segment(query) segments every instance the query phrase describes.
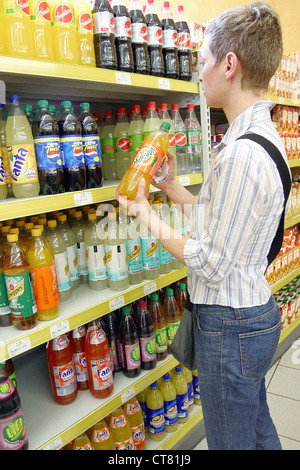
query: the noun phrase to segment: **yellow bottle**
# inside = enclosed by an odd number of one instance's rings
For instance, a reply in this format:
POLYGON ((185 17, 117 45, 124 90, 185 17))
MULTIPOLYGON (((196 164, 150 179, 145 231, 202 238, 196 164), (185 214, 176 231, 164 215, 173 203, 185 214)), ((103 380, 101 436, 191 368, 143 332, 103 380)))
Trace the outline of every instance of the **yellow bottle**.
POLYGON ((164 402, 164 412, 166 427, 166 432, 173 432, 178 428, 177 404, 176 391, 175 387, 170 378, 170 373, 168 373, 163 376, 163 381, 161 384, 160 389, 164 402))
POLYGON ((133 201, 136 196, 140 180, 144 177, 146 181, 146 188, 145 192, 147 191, 150 185, 151 181, 157 170, 161 165, 169 147, 169 140, 168 133, 170 129, 170 124, 163 122, 159 130, 156 130, 147 135, 143 141, 141 148, 122 179, 118 188, 120 195, 125 196, 133 201))
POLYGON ((44 0, 43 1, 37 0, 29 0, 30 20, 30 25, 32 33, 33 42, 34 48, 34 55, 36 59, 45 60, 53 60, 53 49, 51 29, 50 4, 50 1, 44 0))
POLYGON ((187 383, 184 377, 183 378, 182 370, 181 366, 175 366, 175 373, 172 377, 172 381, 175 387, 177 396, 178 421, 178 423, 183 423, 187 421, 189 417, 189 411, 188 390, 187 383))
POLYGON ((148 412, 147 408, 146 401, 147 392, 149 387, 148 387, 136 395, 137 398, 140 404, 142 410, 144 422, 144 426, 145 432, 146 434, 148 431, 148 412))
POLYGON ((82 434, 81 434, 76 438, 75 438, 73 445, 73 449, 71 450, 94 450, 90 441, 85 433, 82 434))
POLYGON ((30 23, 29 3, 24 1, 22 2, 18 0, 2 0, 3 26, 4 30, 1 36, 7 40, 4 46, 7 55, 33 59, 33 50, 30 23))
POLYGON ((192 372, 185 367, 182 366, 182 373, 187 383, 188 389, 188 396, 189 408, 189 412, 191 412, 194 406, 194 398, 193 381, 193 377, 192 372))
POLYGON ((149 424, 149 435, 152 440, 157 441, 164 439, 166 433, 164 411, 164 403, 162 395, 157 386, 157 381, 151 384, 149 389, 147 393, 147 404, 149 424))
POLYGON ((116 450, 135 450, 135 448, 130 425, 122 408, 118 408, 112 412, 110 416, 109 423, 109 428, 111 432, 115 442, 116 450))
POLYGON ((194 403, 201 406, 200 388, 199 385, 198 371, 197 370, 193 370, 192 372, 193 378, 194 400, 194 403))
POLYGON ((75 18, 73 1, 69 0, 53 0, 51 3, 51 14, 52 36, 54 38, 53 45, 54 61, 72 64, 79 64, 79 57, 76 36, 75 18))
POLYGON ((95 58, 93 34, 93 22, 91 12, 90 2, 87 0, 74 0, 77 42, 77 46, 79 51, 79 65, 86 65, 95 66, 95 58))
POLYGON ((130 424, 133 438, 135 447, 135 450, 141 450, 146 448, 146 443, 144 423, 143 414, 140 404, 135 395, 123 405, 123 409, 128 420, 130 424))
POLYGON ((115 450, 115 443, 111 433, 108 426, 104 420, 101 420, 93 426, 91 430, 91 435, 90 439, 92 447, 96 450, 115 450))
POLYGON ((31 267, 31 271, 35 296, 37 304, 37 314, 39 320, 52 320, 57 317, 59 310, 59 295, 57 278, 53 251, 50 250, 48 245, 42 237, 41 229, 35 227, 31 232, 33 239, 33 241, 27 253, 29 262, 31 267))

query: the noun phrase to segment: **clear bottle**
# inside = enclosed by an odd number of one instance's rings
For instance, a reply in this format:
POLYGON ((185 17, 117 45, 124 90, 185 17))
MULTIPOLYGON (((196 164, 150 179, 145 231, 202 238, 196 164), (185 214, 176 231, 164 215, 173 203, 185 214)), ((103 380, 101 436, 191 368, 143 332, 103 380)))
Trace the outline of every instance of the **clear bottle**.
POLYGON ((70 227, 67 221, 67 216, 64 214, 58 216, 58 229, 61 235, 65 242, 67 251, 69 270, 70 278, 72 287, 72 291, 73 290, 79 287, 80 283, 79 275, 78 270, 77 245, 76 239, 74 233, 70 227))
POLYGON ((178 79, 179 77, 178 44, 177 32, 171 11, 170 10, 170 5, 168 1, 164 1, 162 4, 162 14, 161 21, 163 41, 163 51, 164 63, 165 77, 173 79, 178 79))
POLYGON ((172 381, 176 390, 177 400, 178 424, 186 422, 189 418, 189 409, 188 388, 187 383, 183 375, 181 366, 175 366, 175 374, 172 375, 172 381))
POLYGON ((6 114, 4 110, 4 104, 0 103, 0 154, 2 157, 4 168, 5 179, 7 188, 7 194, 8 198, 13 196, 12 187, 12 183, 10 171, 10 163, 7 151, 6 138, 6 114))
POLYGON ((143 141, 143 134, 144 122, 141 115, 140 105, 133 105, 132 110, 132 117, 129 126, 128 132, 130 143, 130 150, 131 154, 130 159, 130 163, 133 161, 136 155, 137 151, 141 146, 143 141))
POLYGON ((167 354, 167 342, 166 325, 161 304, 158 297, 158 293, 153 293, 155 294, 151 294, 151 300, 149 308, 149 311, 152 318, 155 333, 156 351, 156 356, 158 361, 166 358, 167 354))
POLYGON ((77 41, 77 45, 79 52, 79 65, 84 65, 95 66, 95 57, 93 37, 93 25, 90 2, 87 0, 74 0, 75 12, 76 31, 77 41))
POLYGON ((129 13, 131 21, 132 37, 132 46, 134 62, 134 72, 142 74, 149 74, 150 70, 150 66, 148 50, 148 45, 147 24, 141 7, 138 0, 130 0, 129 7, 129 13))
POLYGON ((147 301, 139 301, 138 313, 137 315, 136 322, 139 339, 141 355, 141 365, 142 369, 146 370, 150 370, 156 367, 157 361, 156 357, 155 336, 155 332, 152 318, 147 307, 147 301))
POLYGON ((53 54, 55 62, 59 62, 77 65, 79 64, 79 58, 76 35, 75 15, 73 1, 71 0, 52 0, 50 4, 51 10, 51 19, 53 43, 53 54))
POLYGON ((164 403, 164 414, 166 426, 166 432, 173 433, 178 427, 177 396, 175 387, 171 380, 170 373, 168 373, 163 376, 163 380, 160 386, 160 391, 162 395, 164 403))
POLYGON ((16 198, 33 197, 38 196, 40 189, 33 137, 30 125, 20 105, 20 97, 17 95, 10 95, 9 99, 10 105, 6 125, 6 138, 7 150, 10 162, 10 166, 12 182, 12 189, 13 193, 16 198))
POLYGON ((189 173, 188 157, 187 150, 187 137, 186 128, 179 111, 179 104, 172 104, 171 109, 171 118, 174 124, 175 134, 176 161, 177 163, 177 175, 185 175, 189 173))
POLYGON ((195 109, 193 104, 187 104, 187 112, 185 122, 186 129, 187 133, 188 147, 188 157, 190 172, 193 173, 198 173, 202 171, 202 137, 201 126, 196 116, 195 109))
POLYGON ((88 224, 84 236, 86 248, 87 263, 88 271, 88 279, 89 287, 94 290, 102 290, 108 287, 108 280, 106 267, 104 262, 105 258, 105 249, 103 240, 99 239, 97 228, 97 217, 95 213, 89 213, 88 216, 88 224))
POLYGON ((143 268, 142 255, 141 240, 139 235, 140 229, 140 223, 138 219, 132 215, 128 215, 127 235, 126 246, 127 256, 127 260, 129 279, 130 285, 139 283, 143 281, 143 268))
POLYGON ((146 440, 144 422, 142 409, 136 396, 134 396, 126 402, 123 406, 123 410, 129 422, 131 428, 133 440, 134 442, 135 450, 142 450, 146 448, 146 440))
POLYGON ((120 230, 116 212, 108 214, 108 222, 107 237, 105 241, 106 265, 108 276, 108 281, 110 289, 117 291, 123 290, 129 288, 129 280, 127 262, 126 243, 125 245, 126 240, 121 238, 120 230))
POLYGON ((88 270, 86 254, 85 235, 86 228, 86 224, 82 216, 82 211, 76 211, 74 214, 74 221, 72 226, 72 230, 75 236, 77 247, 78 269, 79 278, 81 283, 88 283, 88 270))
POLYGON ((174 338, 180 323, 180 317, 179 308, 176 302, 175 298, 173 294, 173 289, 167 287, 166 291, 166 295, 163 307, 163 310, 166 323, 167 335, 167 340, 168 350, 174 338))
MULTIPOLYGON (((180 209, 174 202, 170 200, 169 202, 170 208, 170 226, 180 234, 183 234, 183 214, 180 209)), ((172 259, 172 268, 175 269, 179 269, 183 268, 184 265, 174 257, 172 259)))
MULTIPOLYGON (((160 257, 160 274, 166 274, 170 272, 171 272, 172 266, 172 255, 162 246, 160 242, 158 242, 160 257)), ((156 213, 158 217, 162 220, 164 220, 162 208, 162 203, 157 201, 153 201, 152 207, 156 213)))
POLYGON ((117 178, 116 155, 114 151, 114 143, 113 139, 114 137, 115 123, 114 118, 111 111, 105 111, 104 123, 103 125, 101 143, 102 158, 102 162, 103 176, 105 180, 116 180, 117 178))
POLYGON ((143 139, 151 132, 159 129, 161 125, 161 121, 157 114, 156 109, 156 102, 152 101, 147 103, 147 111, 146 115, 143 130, 143 139))
POLYGON ((122 364, 123 372, 128 378, 133 378, 139 375, 141 370, 141 360, 139 340, 137 329, 134 321, 131 315, 130 307, 127 306, 122 308, 122 312, 120 326, 120 349, 122 364))
POLYGON ((114 148, 116 156, 116 160, 117 168, 116 172, 117 176, 117 179, 122 179, 122 178, 129 167, 131 163, 130 141, 129 138, 129 124, 125 108, 118 108, 117 121, 114 132, 114 148))
POLYGON ((45 0, 42 3, 38 0, 29 0, 30 26, 33 39, 34 47, 34 55, 36 59, 53 61, 53 46, 52 42, 53 40, 51 28, 50 6, 50 2, 45 0))
POLYGON ((153 382, 150 386, 147 392, 147 404, 149 424, 149 437, 153 440, 158 441, 164 439, 166 431, 164 411, 164 403, 162 395, 160 391, 157 386, 157 382, 153 382))
POLYGON ((169 138, 169 150, 173 153, 175 161, 175 175, 177 175, 177 170, 176 151, 175 130, 174 124, 171 118, 170 117, 168 110, 168 104, 166 103, 161 103, 160 107, 161 109, 161 113, 160 118, 162 122, 166 122, 170 124, 170 129, 168 134, 169 138))

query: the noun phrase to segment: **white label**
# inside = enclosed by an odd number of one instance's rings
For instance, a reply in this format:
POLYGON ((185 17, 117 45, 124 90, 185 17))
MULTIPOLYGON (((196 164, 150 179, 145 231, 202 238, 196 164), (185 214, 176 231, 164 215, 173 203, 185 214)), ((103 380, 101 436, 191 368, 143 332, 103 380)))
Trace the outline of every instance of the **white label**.
POLYGON ((182 33, 178 33, 178 48, 180 51, 183 50, 185 51, 190 50, 191 44, 191 37, 189 33, 181 32, 182 33))
POLYGON ((131 22, 129 18, 125 16, 121 16, 123 17, 116 17, 114 18, 115 28, 115 36, 116 38, 121 37, 130 37, 130 39, 132 34, 131 29, 131 22))
POLYGON ((153 46, 158 45, 158 46, 163 44, 162 29, 161 27, 152 25, 154 26, 148 26, 147 30, 148 34, 148 45, 153 46))
POLYGON ((87 256, 87 262, 89 279, 93 281, 102 280, 107 279, 107 274, 105 264, 105 251, 103 245, 96 245, 94 246, 87 246, 86 254, 87 256))
POLYGON ((78 262, 77 251, 77 247, 78 246, 74 245, 67 248, 68 264, 69 264, 70 276, 71 281, 75 281, 79 278, 78 271, 78 262))
POLYGON ((116 80, 117 84, 127 85, 131 85, 131 75, 129 73, 121 72, 116 72, 116 80))
POLYGON ((106 259, 106 265, 108 277, 109 280, 116 281, 123 280, 128 278, 127 255, 125 243, 118 245, 105 245, 106 259))
POLYGON ((93 203, 93 199, 92 194, 91 192, 80 192, 78 193, 74 193, 74 202, 76 206, 91 204, 93 203))
POLYGON ((69 271, 69 266, 68 261, 67 250, 66 252, 57 254, 54 255, 57 274, 58 283, 59 291, 61 292, 66 291, 71 288, 71 283, 69 271))
POLYGON ((10 358, 11 358, 22 353, 31 349, 31 345, 30 338, 28 337, 26 337, 8 345, 7 346, 8 353, 10 358))
POLYGON ((140 44, 149 42, 148 41, 148 38, 147 27, 144 23, 134 23, 131 25, 132 33, 132 43, 136 43, 140 44))
POLYGON ((43 448, 43 450, 57 450, 61 449, 63 445, 62 440, 59 436, 58 438, 57 438, 43 448))
POLYGON ((172 89, 171 88, 170 80, 165 78, 158 78, 158 88, 168 90, 172 89))
POLYGON ((123 295, 121 296, 120 296, 110 300, 109 303, 110 311, 113 311, 124 306, 125 304, 125 300, 123 295))
POLYGON ((163 39, 163 47, 166 48, 177 48, 178 46, 178 42, 177 31, 168 29, 169 30, 164 30, 162 31, 163 39))
POLYGON ((79 275, 84 275, 88 273, 87 264, 86 247, 85 242, 78 242, 77 245, 77 249, 78 267, 78 271, 79 275))
POLYGON ((121 399, 123 404, 127 402, 127 401, 135 396, 135 391, 134 387, 131 387, 131 388, 127 390, 121 395, 121 399))
POLYGON ((115 30, 114 22, 114 18, 113 14, 107 11, 101 11, 103 12, 98 12, 93 14, 93 28, 94 34, 101 34, 105 33, 110 34, 114 34, 115 30))
POLYGON ((145 296, 150 294, 156 291, 157 290, 157 286, 155 281, 152 282, 144 286, 144 292, 145 296))
POLYGON ((54 338, 66 333, 70 330, 70 328, 68 320, 64 320, 64 321, 58 323, 54 325, 49 327, 51 338, 54 338))
POLYGON ((190 184, 190 177, 188 175, 184 175, 186 176, 179 177, 179 183, 183 186, 189 186, 190 184))

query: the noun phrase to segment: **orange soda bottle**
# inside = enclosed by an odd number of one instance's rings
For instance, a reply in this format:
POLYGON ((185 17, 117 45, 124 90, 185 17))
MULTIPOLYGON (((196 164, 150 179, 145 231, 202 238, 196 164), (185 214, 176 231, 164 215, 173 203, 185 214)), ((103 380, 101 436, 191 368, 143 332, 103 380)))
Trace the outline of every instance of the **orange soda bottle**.
POLYGON ((130 424, 133 439, 135 448, 135 450, 141 450, 146 448, 146 442, 145 431, 143 413, 139 402, 136 396, 134 396, 126 402, 123 406, 123 410, 130 424))
MULTIPOLYGON (((146 136, 138 153, 120 182, 118 189, 120 195, 125 196, 129 199, 134 200, 137 193, 139 183, 142 177, 144 177, 146 181, 146 190, 149 188, 151 181, 155 174, 162 164, 169 147, 169 140, 168 133, 170 130, 170 123, 162 122, 160 129, 153 131, 148 135, 146 136)), ((163 178, 159 181, 162 182, 163 178)))
POLYGON ((86 327, 83 325, 76 328, 69 332, 68 337, 70 341, 71 347, 73 354, 73 360, 75 365, 76 373, 78 388, 80 390, 86 390, 89 388, 87 368, 86 365, 85 349, 86 331, 86 327))
POLYGON ((53 52, 50 9, 50 0, 29 0, 30 22, 34 47, 34 55, 36 59, 45 60, 53 60, 53 52))
POLYGON ((79 57, 76 36, 74 5, 72 0, 52 0, 51 5, 51 14, 52 36, 54 39, 53 46, 54 61, 72 64, 79 64, 79 57))
POLYGON ((89 439, 85 433, 83 433, 81 434, 75 438, 73 445, 73 449, 71 450, 94 450, 94 449, 89 439))
POLYGON ((91 436, 90 438, 92 446, 95 450, 115 450, 115 443, 113 437, 109 428, 105 420, 101 420, 93 426, 91 430, 91 436))
POLYGON ((31 34, 30 19, 29 2, 20 0, 2 0, 3 27, 4 29, 2 36, 6 42, 5 47, 7 55, 33 59, 32 35, 31 34))
POLYGON ((131 428, 126 416, 122 408, 118 408, 112 412, 110 416, 109 423, 109 428, 111 432, 115 442, 116 450, 135 450, 134 442, 133 440, 131 428))

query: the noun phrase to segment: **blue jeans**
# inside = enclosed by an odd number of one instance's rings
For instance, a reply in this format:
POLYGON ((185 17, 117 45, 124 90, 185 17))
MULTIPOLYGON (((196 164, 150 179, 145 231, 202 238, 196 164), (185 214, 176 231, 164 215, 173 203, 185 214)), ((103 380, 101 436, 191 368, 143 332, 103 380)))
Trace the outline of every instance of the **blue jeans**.
POLYGON ((267 304, 262 306, 238 309, 215 305, 195 305, 196 318, 198 325, 196 334, 197 348, 197 365, 207 442, 209 450, 281 450, 281 445, 267 405, 265 383, 264 377, 270 365, 279 341, 281 326, 279 309, 272 295, 267 304))

